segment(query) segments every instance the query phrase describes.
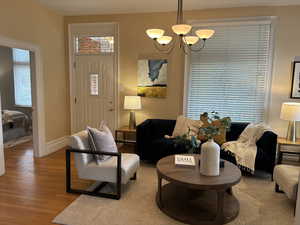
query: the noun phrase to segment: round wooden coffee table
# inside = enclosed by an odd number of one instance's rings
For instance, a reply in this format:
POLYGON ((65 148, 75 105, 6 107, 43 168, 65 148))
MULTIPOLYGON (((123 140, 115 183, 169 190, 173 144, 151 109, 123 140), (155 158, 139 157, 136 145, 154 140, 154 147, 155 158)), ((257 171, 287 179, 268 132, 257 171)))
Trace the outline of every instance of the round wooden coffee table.
POLYGON ((196 166, 181 166, 175 165, 175 157, 174 155, 163 158, 157 163, 158 189, 156 200, 158 207, 167 215, 175 219, 188 224, 197 225, 219 225, 227 223, 233 220, 238 216, 239 210, 239 203, 232 192, 232 186, 240 182, 241 176, 240 168, 225 160, 225 167, 220 169, 220 176, 212 177, 200 175, 198 163, 201 155, 193 154, 195 158, 196 166), (162 181, 163 179, 169 182, 162 186, 162 181))

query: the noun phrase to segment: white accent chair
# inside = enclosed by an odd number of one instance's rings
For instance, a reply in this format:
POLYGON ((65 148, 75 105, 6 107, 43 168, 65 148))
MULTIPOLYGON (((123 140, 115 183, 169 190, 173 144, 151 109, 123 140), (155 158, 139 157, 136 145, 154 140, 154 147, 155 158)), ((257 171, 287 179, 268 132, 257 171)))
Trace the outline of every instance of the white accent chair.
POLYGON ((121 190, 122 184, 126 184, 130 180, 136 180, 136 173, 139 167, 140 163, 139 156, 135 154, 121 153, 95 152, 91 152, 89 143, 87 131, 82 131, 78 133, 71 136, 71 149, 66 150, 66 192, 73 193, 86 194, 95 196, 104 197, 115 199, 121 199, 121 190), (85 179, 103 182, 99 185, 92 191, 73 189, 71 183, 71 153, 73 153, 75 161, 75 166, 78 172, 78 177, 81 179, 85 179), (108 183, 116 183, 116 194, 102 193, 98 192, 108 183), (112 156, 112 157, 102 162, 97 163, 93 156, 96 154, 101 155, 108 155, 112 156))
POLYGON ((284 164, 275 165, 273 177, 275 182, 275 191, 278 192, 284 192, 290 200, 296 201, 297 197, 300 170, 299 166, 288 165, 284 164))

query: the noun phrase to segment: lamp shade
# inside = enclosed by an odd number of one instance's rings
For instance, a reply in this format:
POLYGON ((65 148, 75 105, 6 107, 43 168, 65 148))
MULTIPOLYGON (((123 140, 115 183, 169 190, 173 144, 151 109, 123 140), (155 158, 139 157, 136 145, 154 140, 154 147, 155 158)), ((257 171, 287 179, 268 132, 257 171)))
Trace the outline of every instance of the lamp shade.
POLYGON ((124 109, 129 110, 134 110, 141 109, 141 97, 139 96, 125 96, 124 103, 124 109))
POLYGON ((164 30, 160 29, 149 29, 145 31, 147 32, 146 33, 151 39, 155 39, 155 40, 163 36, 164 34, 164 30))
POLYGON ((300 121, 300 103, 288 102, 287 103, 283 103, 282 105, 280 118, 284 120, 293 121, 300 121))
POLYGON ((208 39, 213 36, 213 35, 215 32, 214 30, 206 29, 200 29, 195 32, 197 36, 201 39, 208 39))
POLYGON ((182 36, 180 35, 185 35, 190 32, 190 31, 192 28, 192 26, 187 24, 175 24, 177 25, 173 25, 172 28, 173 32, 176 34, 182 36))
POLYGON ((170 36, 163 36, 159 38, 158 37, 157 42, 162 45, 166 45, 170 43, 172 41, 172 37, 170 36))
POLYGON ((186 36, 184 37, 183 38, 183 42, 188 45, 193 45, 197 43, 199 39, 199 37, 195 36, 186 36))

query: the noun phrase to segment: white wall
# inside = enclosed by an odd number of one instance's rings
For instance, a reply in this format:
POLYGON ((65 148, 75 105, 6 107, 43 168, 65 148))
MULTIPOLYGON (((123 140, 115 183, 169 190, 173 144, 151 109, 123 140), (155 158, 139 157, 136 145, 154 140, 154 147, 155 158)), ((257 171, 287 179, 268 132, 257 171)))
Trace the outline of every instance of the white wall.
POLYGON ((0 15, 0 36, 6 37, 20 42, 30 43, 40 49, 40 57, 43 62, 42 69, 44 85, 43 92, 45 104, 45 121, 46 141, 51 141, 65 136, 69 134, 69 103, 68 77, 65 70, 65 56, 64 33, 64 17, 43 6, 37 0, 1 0, 0 15))
POLYGON ((13 76, 12 72, 13 72, 12 68, 13 64, 12 59, 12 52, 11 48, 0 46, 0 90, 2 94, 1 96, 2 106, 3 109, 9 109, 13 107, 14 103, 14 95, 13 80, 13 76))
MULTIPOLYGON (((269 123, 278 135, 284 137, 286 133, 288 122, 280 119, 280 111, 282 102, 291 101, 299 102, 299 99, 290 99, 291 79, 291 65, 294 57, 299 55, 300 51, 299 38, 300 40, 300 29, 298 29, 300 17, 300 6, 279 6, 277 7, 251 7, 219 9, 210 9, 190 11, 185 11, 185 20, 189 21, 214 20, 218 20, 248 17, 273 16, 277 17, 275 29, 274 63, 271 89, 270 110, 268 114, 269 123)), ((137 80, 137 58, 159 57, 163 56, 157 52, 153 46, 153 44, 145 34, 145 30, 150 27, 160 27, 170 33, 170 28, 174 23, 176 16, 175 12, 156 13, 119 14, 105 15, 75 16, 65 17, 65 28, 67 34, 67 25, 73 23, 96 22, 109 22, 113 21, 119 23, 120 45, 120 81, 122 88, 120 94, 120 103, 122 103, 124 95, 132 95, 136 94, 137 80)), ((168 89, 167 98, 163 99, 143 98, 142 109, 136 114, 138 123, 148 118, 175 119, 178 115, 182 113, 183 105, 183 93, 184 55, 179 48, 175 48, 173 52, 168 56, 168 89)), ((122 104, 119 105, 120 115, 120 125, 125 125, 128 121, 128 113, 122 109, 122 104)))
MULTIPOLYGON (((42 62, 37 64, 36 72, 42 76, 36 76, 39 84, 41 83, 44 85, 38 87, 39 98, 37 100, 41 107, 33 113, 39 118, 39 123, 33 124, 34 127, 39 127, 40 138, 37 144, 40 152, 45 152, 44 139, 46 135, 46 141, 51 141, 65 136, 69 134, 69 113, 68 82, 68 77, 65 71, 64 29, 64 17, 44 7, 35 0, 28 0, 24 1, 16 0, 1 0, 0 15, 0 41, 3 37, 4 43, 14 41, 14 47, 21 48, 22 44, 15 43, 24 43, 31 45, 30 49, 36 52, 38 48, 38 57, 42 62)), ((0 175, 4 172, 3 147, 0 146, 0 175)), ((2 132, 0 137, 2 140, 2 132)), ((0 128, 2 126, 0 121, 0 128)))

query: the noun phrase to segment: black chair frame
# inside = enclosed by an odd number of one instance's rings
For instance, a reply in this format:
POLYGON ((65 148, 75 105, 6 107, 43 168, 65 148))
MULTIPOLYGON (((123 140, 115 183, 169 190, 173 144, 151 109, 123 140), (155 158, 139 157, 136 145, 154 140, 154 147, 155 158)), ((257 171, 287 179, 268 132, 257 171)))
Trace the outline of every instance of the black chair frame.
MULTIPOLYGON (((83 194, 94 196, 107 198, 119 200, 121 197, 121 166, 121 153, 114 153, 104 152, 96 151, 98 152, 93 152, 89 150, 71 149, 67 149, 66 152, 66 192, 70 193, 83 194), (109 182, 103 182, 94 188, 94 190, 90 191, 78 189, 74 189, 72 188, 71 175, 71 153, 78 154, 82 154, 82 153, 86 154, 99 155, 107 155, 115 157, 117 157, 117 164, 116 187, 116 193, 112 194, 108 193, 104 193, 98 192, 109 182)), ((131 179, 136 179, 136 173, 133 178, 131 179)))

